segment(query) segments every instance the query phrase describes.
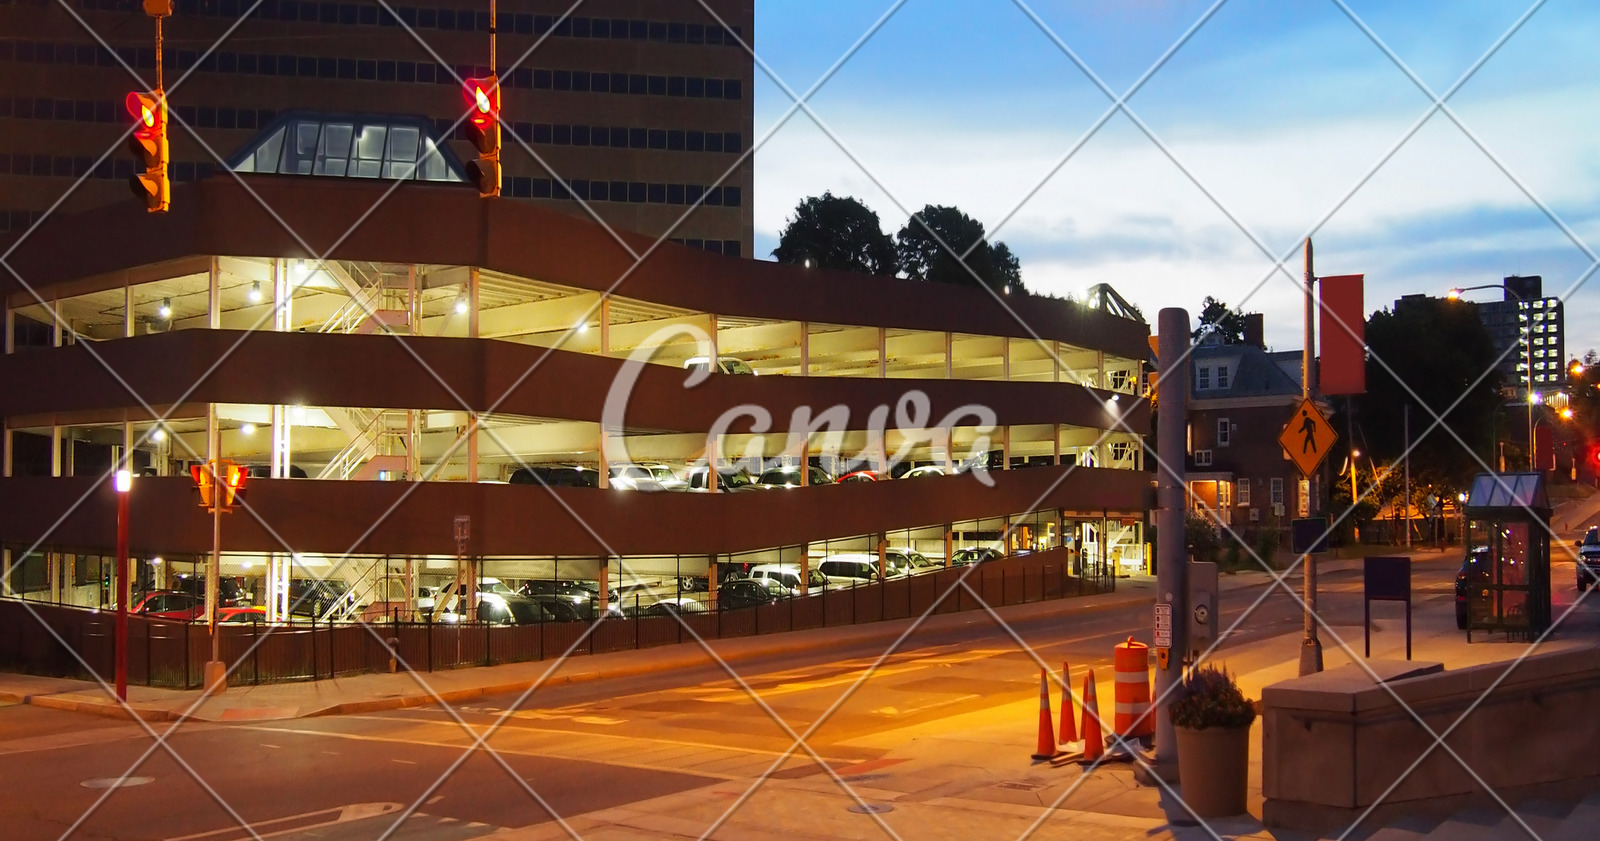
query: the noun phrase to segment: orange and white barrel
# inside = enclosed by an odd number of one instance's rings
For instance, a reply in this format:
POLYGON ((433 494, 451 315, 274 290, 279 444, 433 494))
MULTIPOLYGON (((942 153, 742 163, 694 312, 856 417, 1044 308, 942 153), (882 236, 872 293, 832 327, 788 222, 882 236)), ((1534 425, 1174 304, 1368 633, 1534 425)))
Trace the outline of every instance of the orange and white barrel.
POLYGON ((1129 637, 1127 641, 1115 647, 1114 664, 1115 672, 1114 715, 1114 733, 1124 737, 1151 736, 1154 732, 1153 719, 1150 713, 1150 692, 1148 646, 1129 637))

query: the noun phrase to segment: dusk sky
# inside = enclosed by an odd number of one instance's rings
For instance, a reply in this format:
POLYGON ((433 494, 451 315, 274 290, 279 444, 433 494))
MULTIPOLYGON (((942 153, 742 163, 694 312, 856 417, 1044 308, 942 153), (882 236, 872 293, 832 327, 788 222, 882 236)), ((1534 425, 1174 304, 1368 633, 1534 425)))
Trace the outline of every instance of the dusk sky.
MULTIPOLYGON (((774 133, 756 156, 756 256, 766 260, 799 199, 826 191, 857 197, 877 212, 890 235, 924 204, 954 204, 974 216, 1017 254, 1031 289, 1062 295, 1107 281, 1151 317, 1163 306, 1183 306, 1196 314, 1206 294, 1267 317, 1267 341, 1275 350, 1300 348, 1299 241, 1314 228, 1318 274, 1366 273, 1368 313, 1410 292, 1444 295, 1451 287, 1500 282, 1506 274, 1543 275, 1545 294, 1567 298, 1568 357, 1600 347, 1600 282, 1589 277, 1600 242, 1600 168, 1596 156, 1600 3, 1467 0, 1404 2, 1283 0, 1067 2, 982 0, 821 0, 777 2, 757 2, 756 139, 774 133), (762 68, 763 63, 798 95, 806 91, 892 8, 887 21, 808 102, 825 129, 802 111, 777 125, 793 102, 762 68), (1113 101, 1067 56, 1066 47, 1119 97, 1198 24, 1196 30, 1126 103, 1151 137, 1128 114, 1116 113, 1084 140, 1113 101), (1477 63, 1482 65, 1446 100, 1456 125, 1374 40, 1440 97, 1477 63), (1290 268, 1278 274, 1251 235, 1290 268)), ((1499 289, 1469 294, 1469 298, 1497 300, 1499 289)))

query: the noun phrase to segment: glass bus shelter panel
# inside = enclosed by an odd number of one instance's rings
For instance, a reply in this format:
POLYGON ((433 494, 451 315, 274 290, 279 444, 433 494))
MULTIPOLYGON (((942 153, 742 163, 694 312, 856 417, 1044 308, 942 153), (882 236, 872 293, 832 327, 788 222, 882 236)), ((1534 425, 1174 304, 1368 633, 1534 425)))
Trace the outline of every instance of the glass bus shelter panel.
POLYGON ((1003 380, 1005 376, 1005 355, 1007 351, 1007 339, 1003 337, 957 333, 951 337, 951 378, 956 379, 979 380, 1003 380))
POLYGON ((879 328, 811 323, 809 327, 808 350, 811 376, 844 377, 877 377, 879 373, 879 328))
POLYGON ((945 333, 940 332, 891 329, 886 332, 886 373, 889 378, 945 379, 946 371, 946 350, 945 333))

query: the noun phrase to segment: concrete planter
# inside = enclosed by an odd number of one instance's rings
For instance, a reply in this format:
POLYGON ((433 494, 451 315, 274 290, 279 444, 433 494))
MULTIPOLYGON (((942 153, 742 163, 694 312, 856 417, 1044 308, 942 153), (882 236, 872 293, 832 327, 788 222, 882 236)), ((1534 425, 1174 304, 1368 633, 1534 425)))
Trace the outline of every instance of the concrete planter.
POLYGON ((1209 728, 1197 730, 1175 727, 1182 798, 1199 818, 1229 817, 1245 813, 1247 808, 1250 726, 1232 728, 1209 728))

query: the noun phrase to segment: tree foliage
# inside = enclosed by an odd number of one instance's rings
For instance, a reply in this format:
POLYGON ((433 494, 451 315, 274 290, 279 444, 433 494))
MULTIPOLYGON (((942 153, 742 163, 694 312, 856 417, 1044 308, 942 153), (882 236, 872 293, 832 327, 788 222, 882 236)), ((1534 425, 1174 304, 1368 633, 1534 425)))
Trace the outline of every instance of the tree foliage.
POLYGON ((985 286, 999 294, 1025 294, 1019 261, 1004 242, 988 242, 983 224, 955 207, 927 205, 905 224, 897 234, 895 243, 900 274, 909 279, 968 286, 985 286), (965 253, 965 260, 958 259, 965 253))
POLYGON ((837 197, 826 191, 822 196, 808 197, 799 203, 781 234, 779 245, 772 253, 777 262, 802 265, 808 260, 817 267, 877 274, 891 274, 896 266, 896 253, 893 241, 882 231, 878 215, 854 197, 837 197))
POLYGON ((1221 343, 1235 345, 1244 344, 1245 315, 1241 310, 1231 309, 1223 302, 1211 296, 1207 296, 1204 300, 1198 319, 1199 325, 1191 334, 1191 339, 1198 339, 1207 334, 1215 333, 1221 336, 1221 343))
POLYGON ((1473 455, 1492 465, 1497 422, 1503 430, 1499 376, 1494 367, 1496 357, 1491 337, 1471 305, 1446 299, 1422 298, 1395 309, 1376 312, 1367 320, 1367 391, 1357 402, 1357 418, 1374 458, 1384 463, 1400 459, 1406 447, 1405 410, 1410 406, 1411 470, 1414 483, 1462 489, 1481 468, 1473 455))

